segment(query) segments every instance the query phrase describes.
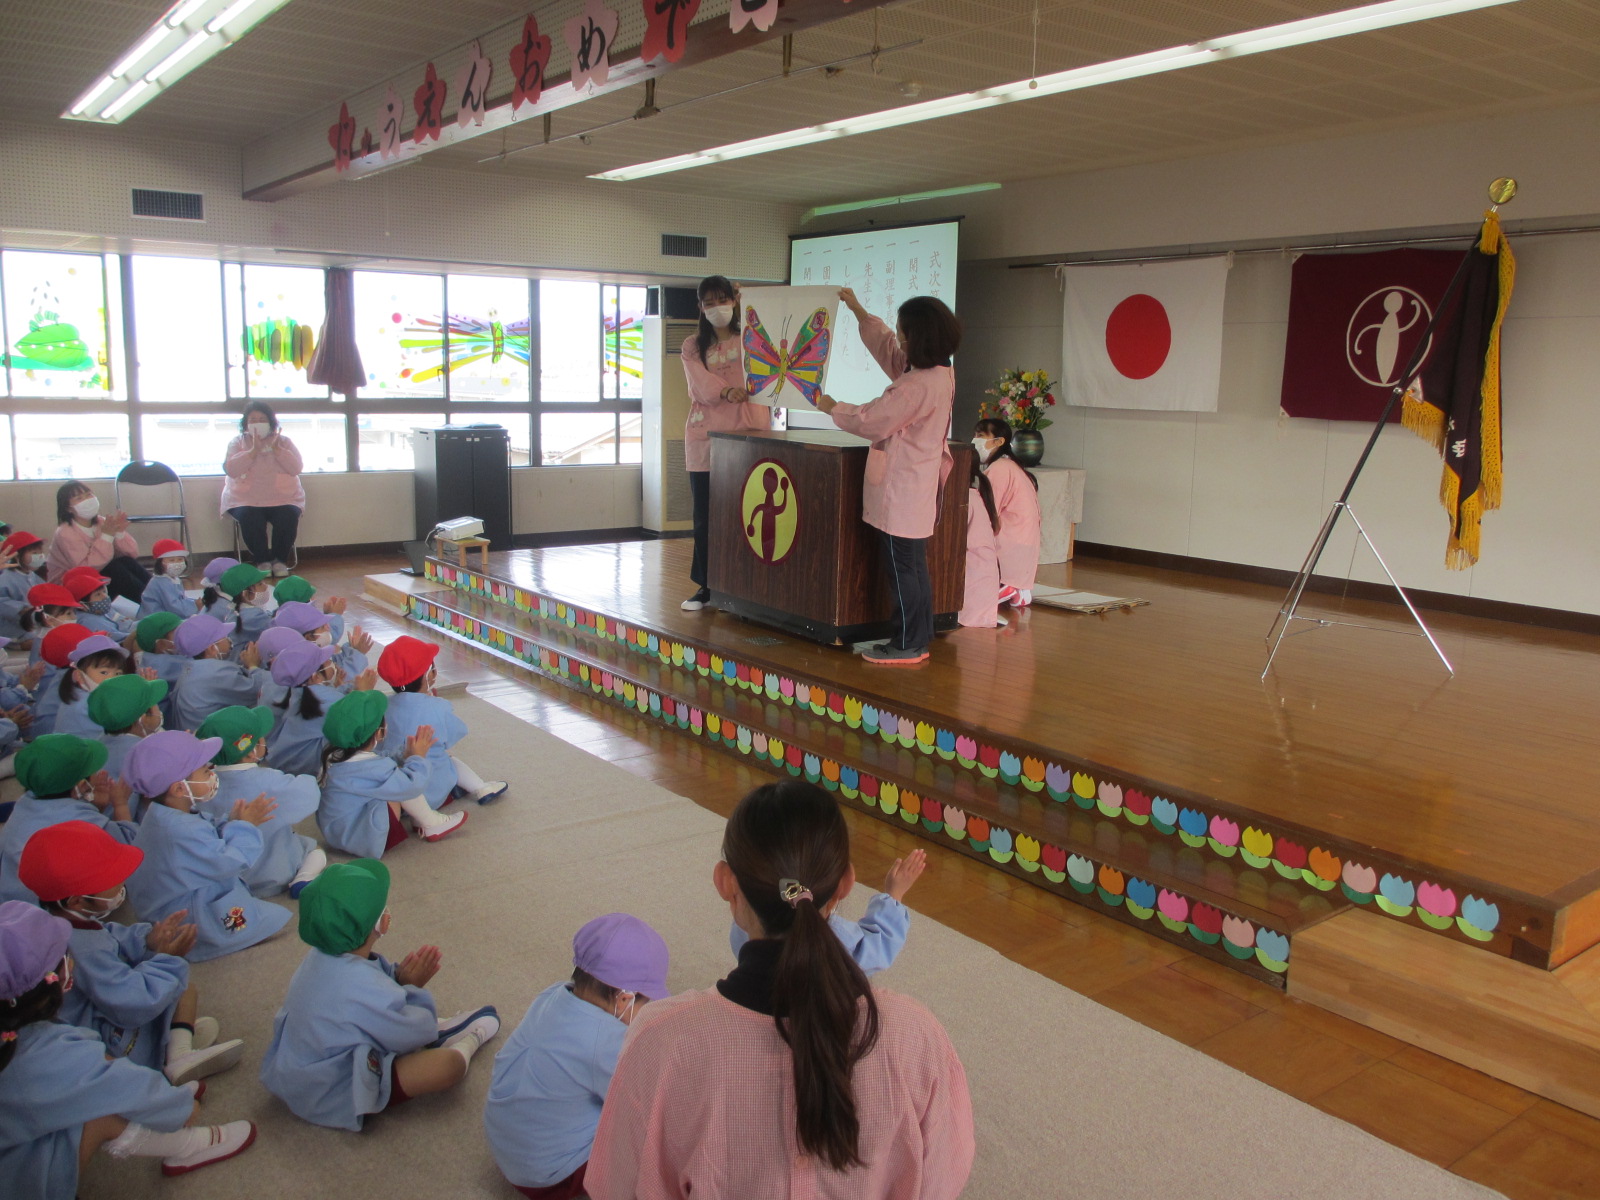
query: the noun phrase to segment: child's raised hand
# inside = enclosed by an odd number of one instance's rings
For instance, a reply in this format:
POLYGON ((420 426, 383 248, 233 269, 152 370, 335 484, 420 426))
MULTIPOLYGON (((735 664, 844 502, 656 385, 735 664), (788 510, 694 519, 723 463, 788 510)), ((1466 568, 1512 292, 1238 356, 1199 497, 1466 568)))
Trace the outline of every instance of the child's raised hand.
POLYGON ((91 802, 96 808, 105 809, 112 805, 112 791, 113 781, 108 772, 103 769, 91 776, 89 781, 92 789, 91 802))
POLYGON ((184 957, 193 947, 197 939, 197 926, 184 920, 187 910, 178 910, 152 926, 146 940, 147 946, 152 952, 184 957))
POLYGON ((157 679, 157 673, 154 668, 146 667, 139 669, 138 673, 140 677, 148 681, 153 681, 157 679))
POLYGON ((7 569, 17 566, 18 560, 18 554, 16 550, 12 549, 8 549, 0 552, 0 570, 7 569))
POLYGON ((258 827, 267 823, 276 811, 277 801, 264 791, 251 801, 237 800, 230 813, 230 820, 242 820, 258 827))
POLYGON ((249 669, 255 669, 261 666, 260 650, 256 642, 252 641, 245 645, 239 656, 239 663, 249 669))
POLYGON ((406 741, 405 746, 406 757, 415 756, 425 756, 435 741, 434 729, 429 725, 421 725, 416 730, 406 741))
POLYGON ((348 637, 348 644, 360 653, 365 654, 369 652, 375 644, 373 636, 362 627, 358 625, 352 628, 348 637))
POLYGON ((356 676, 352 686, 354 691, 370 691, 375 689, 378 681, 378 676, 375 668, 370 667, 356 676))
POLYGON ((442 953, 439 947, 427 945, 417 949, 403 959, 396 967, 395 980, 403 985, 424 987, 438 971, 442 965, 442 953))
POLYGON ((48 665, 42 659, 24 669, 19 678, 19 685, 30 692, 40 682, 48 665))
POLYGON ((926 852, 919 847, 903 858, 895 860, 886 875, 883 890, 895 900, 902 901, 905 894, 926 869, 926 852))
POLYGON ((332 596, 325 600, 322 606, 323 614, 342 614, 346 612, 348 605, 346 598, 339 596, 332 596))

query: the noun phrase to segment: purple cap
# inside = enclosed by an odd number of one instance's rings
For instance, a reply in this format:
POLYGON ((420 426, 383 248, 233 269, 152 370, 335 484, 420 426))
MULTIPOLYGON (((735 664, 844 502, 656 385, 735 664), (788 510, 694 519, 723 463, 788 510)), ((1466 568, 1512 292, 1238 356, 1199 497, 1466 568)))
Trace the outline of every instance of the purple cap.
POLYGON ((67 949, 72 927, 66 920, 50 915, 34 904, 21 901, 8 901, 0 905, 0 1001, 14 1000, 36 987, 61 961, 67 949))
POLYGON ((183 619, 172 634, 176 649, 184 656, 195 657, 220 640, 229 636, 230 627, 219 618, 203 613, 183 619))
POLYGON ((654 929, 639 918, 624 913, 613 913, 589 921, 573 938, 573 964, 606 986, 640 994, 652 1001, 670 996, 666 981, 670 953, 664 941, 654 929))
POLYGON ((203 570, 203 579, 207 585, 215 586, 223 573, 233 566, 239 565, 239 560, 230 557, 223 556, 212 559, 203 570))
POLYGON ((322 647, 302 639, 298 645, 285 648, 277 654, 272 663, 271 674, 275 682, 287 687, 304 685, 320 667, 334 657, 335 652, 332 647, 322 647))
POLYGON ((283 603, 278 607, 273 623, 274 627, 289 628, 303 635, 330 624, 329 617, 313 604, 306 602, 293 601, 283 603))
POLYGON ((270 666, 280 652, 292 646, 302 644, 305 640, 300 633, 292 629, 274 626, 265 630, 257 640, 256 644, 263 664, 270 666))
POLYGON ((13 639, 8 637, 0 636, 0 649, 10 645, 13 639))
POLYGON ((221 749, 222 738, 201 739, 186 730, 163 730, 140 740, 129 752, 124 762, 122 776, 139 795, 149 798, 161 796, 175 783, 212 761, 221 749))
POLYGON ((71 649, 68 654, 69 664, 75 665, 82 659, 88 656, 106 651, 112 651, 126 655, 125 649, 111 638, 103 634, 97 634, 84 639, 71 649))

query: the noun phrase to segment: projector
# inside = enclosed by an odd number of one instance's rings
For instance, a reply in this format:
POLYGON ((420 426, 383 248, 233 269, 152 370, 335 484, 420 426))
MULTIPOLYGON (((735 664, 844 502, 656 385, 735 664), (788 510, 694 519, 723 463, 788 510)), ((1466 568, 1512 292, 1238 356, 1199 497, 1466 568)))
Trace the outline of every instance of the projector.
POLYGON ((474 517, 464 517, 440 523, 437 527, 437 533, 446 540, 457 541, 481 537, 484 527, 482 520, 474 517))

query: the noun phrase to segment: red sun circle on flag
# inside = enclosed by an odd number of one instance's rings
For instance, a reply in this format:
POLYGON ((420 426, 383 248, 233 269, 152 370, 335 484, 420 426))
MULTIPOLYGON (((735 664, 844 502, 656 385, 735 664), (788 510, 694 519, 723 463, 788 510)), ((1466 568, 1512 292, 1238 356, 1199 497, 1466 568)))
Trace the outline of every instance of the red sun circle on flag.
POLYGON ((1159 371, 1169 356, 1172 343, 1172 329, 1166 310, 1159 300, 1147 294, 1135 294, 1127 297, 1117 304, 1107 319, 1105 330, 1106 349, 1113 366, 1124 376, 1131 379, 1146 379, 1159 371))

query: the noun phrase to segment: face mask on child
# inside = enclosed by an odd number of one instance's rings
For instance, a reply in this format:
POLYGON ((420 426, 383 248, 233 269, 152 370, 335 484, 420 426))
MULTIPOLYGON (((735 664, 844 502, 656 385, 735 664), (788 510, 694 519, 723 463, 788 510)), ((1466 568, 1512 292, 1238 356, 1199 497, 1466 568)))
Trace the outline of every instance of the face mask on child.
POLYGON ((183 559, 163 559, 162 566, 164 575, 171 578, 182 578, 187 572, 187 562, 183 559))
POLYGON ((65 908, 66 912, 81 919, 96 922, 103 922, 126 901, 126 889, 124 885, 112 898, 96 897, 83 897, 84 906, 77 908, 65 908))
POLYGON ((86 611, 96 615, 105 615, 111 611, 112 603, 110 597, 103 599, 83 602, 86 611))
POLYGON ((73 504, 72 511, 79 519, 86 522, 94 519, 100 511, 100 502, 96 496, 91 495, 73 504))
POLYGON ((45 556, 37 553, 30 553, 22 556, 21 564, 26 570, 35 571, 44 565, 45 556))
POLYGON ((314 634, 312 640, 318 647, 327 647, 331 645, 333 638, 330 630, 321 630, 314 634))
POLYGON ((727 328, 732 322, 734 307, 730 304, 710 306, 704 309, 704 314, 709 323, 715 328, 720 329, 727 328))
POLYGON ((186 780, 180 781, 184 792, 192 803, 197 804, 211 800, 216 796, 221 782, 213 774, 208 785, 204 784, 197 785, 194 781, 186 780), (206 790, 197 790, 202 788, 206 790))
POLYGON ((265 439, 270 435, 271 427, 269 423, 262 421, 253 421, 248 424, 248 430, 252 436, 258 439, 265 439))
POLYGON ((978 456, 980 463, 987 463, 994 450, 989 445, 990 439, 975 436, 972 440, 972 444, 978 456))

